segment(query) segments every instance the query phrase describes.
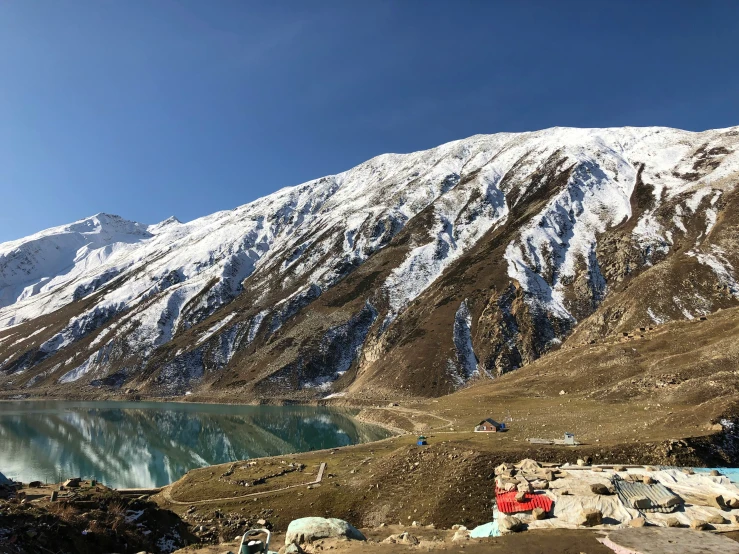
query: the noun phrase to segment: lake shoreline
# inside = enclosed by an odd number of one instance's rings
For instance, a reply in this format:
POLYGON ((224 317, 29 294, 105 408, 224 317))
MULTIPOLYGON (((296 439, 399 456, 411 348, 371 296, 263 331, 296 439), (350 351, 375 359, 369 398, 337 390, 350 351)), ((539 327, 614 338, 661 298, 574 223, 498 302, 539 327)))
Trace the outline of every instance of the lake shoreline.
POLYGON ((243 402, 234 402, 221 396, 208 397, 204 398, 199 395, 193 395, 192 399, 182 395, 170 397, 155 396, 131 395, 124 397, 117 395, 104 396, 70 395, 66 394, 60 397, 52 396, 41 396, 30 393, 15 393, 23 398, 15 398, 8 396, 6 390, 6 395, 0 396, 0 403, 30 401, 111 402, 153 402, 162 403, 241 406, 290 406, 323 407, 352 410, 357 412, 353 417, 362 423, 381 427, 393 435, 400 435, 414 432, 412 430, 394 425, 381 419, 366 418, 361 415, 362 411, 368 408, 380 410, 392 410, 398 407, 397 403, 390 402, 390 405, 380 406, 375 403, 358 402, 354 399, 339 397, 309 400, 305 402, 287 398, 278 398, 268 401, 263 399, 243 402))
POLYGON ((60 400, 47 398, 7 399, 0 404, 0 422, 8 448, 5 455, 0 454, 0 471, 20 481, 57 481, 63 478, 80 477, 95 479, 113 488, 149 488, 169 485, 193 469, 246 460, 317 451, 369 443, 394 436, 394 432, 385 426, 359 418, 359 409, 345 406, 329 406, 293 404, 280 406, 222 403, 114 400, 60 400), (34 437, 32 446, 27 440, 28 435, 34 437))

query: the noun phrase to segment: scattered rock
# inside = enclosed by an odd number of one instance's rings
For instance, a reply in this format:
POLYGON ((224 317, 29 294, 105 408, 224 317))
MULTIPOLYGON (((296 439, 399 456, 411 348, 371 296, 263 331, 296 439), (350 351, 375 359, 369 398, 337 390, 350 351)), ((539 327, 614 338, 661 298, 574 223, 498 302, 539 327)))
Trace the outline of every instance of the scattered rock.
POLYGON ((577 465, 582 467, 587 465, 584 459, 578 459, 576 463, 577 463, 577 465))
POLYGON ((729 523, 729 521, 721 515, 720 514, 716 514, 710 516, 706 518, 706 522, 713 525, 721 525, 729 523))
POLYGON ((629 521, 629 526, 632 527, 643 527, 647 524, 645 518, 641 517, 637 517, 629 521))
POLYGON ((709 472, 709 475, 714 476, 721 476, 720 472, 717 470, 714 469, 709 472))
POLYGON ((665 525, 668 527, 672 527, 674 528, 681 527, 681 523, 678 519, 674 517, 670 517, 665 521, 665 525))
POLYGON ((533 488, 530 482, 523 482, 518 484, 516 488, 519 492, 519 493, 524 492, 533 492, 533 488))
POLYGON ((714 507, 716 507, 722 510, 726 509, 726 502, 722 495, 709 495, 707 498, 708 504, 714 507))
POLYGON ((606 485, 601 483, 595 483, 590 485, 591 492, 597 495, 610 495, 612 492, 610 488, 606 485))
POLYGON ((600 467, 593 467, 592 470, 594 472, 601 473, 599 472, 604 472, 604 469, 600 467))
POLYGON ((391 535, 382 541, 384 543, 401 544, 414 546, 419 544, 419 539, 413 535, 412 535, 407 532, 403 532, 403 533, 391 535))
POLYGON ((725 499, 725 503, 728 508, 733 510, 734 509, 739 509, 739 498, 732 498, 728 499, 725 499))
POLYGON ((287 545, 279 551, 283 554, 302 554, 305 552, 297 545, 292 543, 288 545, 287 545))
POLYGON ((522 491, 519 491, 515 496, 515 500, 520 503, 525 502, 526 496, 526 492, 522 491))
POLYGON ((616 472, 622 472, 626 471, 627 468, 623 466, 614 466, 613 469, 616 472))
POLYGON ((421 523, 417 521, 413 521, 411 525, 413 527, 420 527, 421 525, 421 523))
POLYGON ((656 483, 656 482, 652 477, 647 475, 643 477, 642 482, 647 485, 652 485, 656 483))
POLYGON ((336 518, 306 517, 291 521, 288 527, 285 538, 285 545, 292 543, 299 544, 309 543, 319 539, 341 537, 354 540, 366 540, 363 534, 357 529, 347 522, 336 518))
POLYGON ((496 467, 494 471, 495 475, 503 475, 512 476, 513 472, 515 471, 515 467, 511 464, 503 463, 496 467))
POLYGON ((641 510, 652 508, 652 503, 650 499, 644 496, 634 497, 631 500, 632 507, 636 509, 641 510))
POLYGON ((694 473, 694 471, 692 469, 688 468, 684 468, 683 467, 682 472, 688 475, 693 475, 694 473))
POLYGON ((540 507, 537 507, 532 510, 532 518, 535 520, 541 520, 546 519, 548 514, 547 513, 544 509, 540 507))
POLYGON ((545 490, 549 488, 549 481, 545 479, 537 479, 533 481, 532 480, 531 485, 534 490, 545 490))
POLYGON ((501 533, 519 532, 525 529, 525 525, 519 518, 512 516, 506 515, 498 519, 498 523, 501 533))
POLYGON ((690 521, 690 528, 696 530, 707 530, 708 528, 708 523, 704 521, 700 520, 695 520, 695 519, 690 521))
POLYGON ((470 536, 470 535, 469 531, 465 528, 466 529, 461 529, 457 530, 452 538, 452 542, 461 542, 469 540, 470 536))
POLYGON ((579 524, 583 526, 590 527, 602 524, 602 520, 603 516, 601 511, 596 509, 588 509, 582 511, 580 519, 579 524))
POLYGON ((460 530, 467 530, 467 529, 464 525, 456 524, 452 526, 451 529, 455 531, 460 530))

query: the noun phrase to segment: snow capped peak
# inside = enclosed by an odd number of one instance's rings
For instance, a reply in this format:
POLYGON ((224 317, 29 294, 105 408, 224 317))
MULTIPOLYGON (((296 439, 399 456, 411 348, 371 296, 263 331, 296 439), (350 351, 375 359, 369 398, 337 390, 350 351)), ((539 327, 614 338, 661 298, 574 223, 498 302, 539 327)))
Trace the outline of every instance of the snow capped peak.
POLYGON ((66 228, 68 232, 79 233, 89 236, 97 244, 122 241, 126 242, 130 241, 132 237, 140 237, 144 236, 148 237, 146 226, 140 223, 128 220, 116 215, 104 213, 100 213, 74 223, 70 225, 66 228), (93 235, 99 235, 100 239, 96 241, 93 235))
MULTIPOLYGON (((67 225, 51 228, 22 239, 0 244, 0 308, 11 305, 55 288, 64 283, 79 277, 86 272, 93 272, 119 249, 142 242, 152 236, 142 224, 126 220, 118 216, 104 213, 100 213, 67 225)), ((52 303, 51 309, 59 305, 52 303)))
POLYGON ((170 216, 170 217, 159 223, 151 225, 147 227, 147 231, 152 234, 155 235, 159 233, 163 230, 169 227, 183 224, 174 216, 170 216))

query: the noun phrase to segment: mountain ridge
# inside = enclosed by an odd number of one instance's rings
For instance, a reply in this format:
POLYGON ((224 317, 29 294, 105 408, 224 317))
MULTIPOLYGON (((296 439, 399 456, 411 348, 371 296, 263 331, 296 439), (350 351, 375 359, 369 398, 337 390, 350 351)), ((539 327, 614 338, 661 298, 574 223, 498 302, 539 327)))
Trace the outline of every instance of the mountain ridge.
POLYGON ((148 226, 102 214, 0 245, 0 382, 7 390, 79 385, 105 391, 135 388, 159 395, 177 395, 191 389, 211 389, 256 399, 277 395, 308 399, 333 394, 384 393, 398 387, 423 396, 443 394, 476 379, 492 377, 530 362, 567 340, 589 340, 618 331, 623 323, 695 317, 738 302, 735 212, 739 133, 736 127, 699 133, 652 127, 611 129, 554 128, 536 132, 478 135, 412 154, 383 154, 344 172, 283 189, 242 206, 184 223, 170 219, 148 226), (635 315, 618 305, 628 299, 637 307, 641 297, 624 290, 669 267, 669 274, 660 278, 676 294, 635 315), (37 241, 51 231, 54 241, 69 241, 62 262, 33 265, 33 260, 47 261, 37 241), (72 226, 101 217, 100 231, 70 240, 72 226), (691 286, 670 281, 688 264, 695 277, 691 286))

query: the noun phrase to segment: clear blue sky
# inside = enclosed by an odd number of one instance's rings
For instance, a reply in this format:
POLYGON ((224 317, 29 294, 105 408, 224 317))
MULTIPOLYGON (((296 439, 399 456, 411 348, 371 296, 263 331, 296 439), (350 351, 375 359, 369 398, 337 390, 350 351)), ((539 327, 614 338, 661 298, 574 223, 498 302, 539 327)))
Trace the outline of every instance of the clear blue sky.
POLYGON ((136 0, 0 0, 0 242, 103 211, 151 224, 173 215, 184 221, 222 209, 233 208, 279 188, 344 170, 379 153, 416 151, 477 133, 532 130, 553 126, 663 125, 698 130, 739 124, 739 1, 478 1, 358 0, 331 2, 136 0))

